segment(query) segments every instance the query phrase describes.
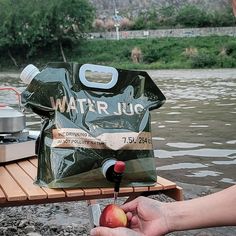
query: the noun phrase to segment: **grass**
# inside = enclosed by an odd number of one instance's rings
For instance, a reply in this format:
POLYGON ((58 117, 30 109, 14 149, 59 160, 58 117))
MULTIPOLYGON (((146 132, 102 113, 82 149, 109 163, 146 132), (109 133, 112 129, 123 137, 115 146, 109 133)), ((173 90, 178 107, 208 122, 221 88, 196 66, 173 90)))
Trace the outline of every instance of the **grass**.
MULTIPOLYGON (((236 41, 234 37, 226 36, 212 36, 210 37, 176 38, 137 39, 117 40, 89 40, 81 42, 69 49, 65 49, 65 54, 67 57, 68 61, 75 61, 81 64, 88 63, 107 65, 125 69, 161 69, 214 68, 229 68, 236 67, 236 41), (132 63, 131 52, 134 47, 140 48, 142 53, 142 58, 141 63, 132 63), (188 55, 185 53, 188 48, 193 48, 195 53, 192 55, 188 55)), ((43 65, 50 61, 61 61, 62 59, 59 53, 59 49, 55 47, 51 50, 40 51, 33 57, 26 59, 20 55, 16 55, 16 59, 20 62, 19 64, 23 66, 28 63, 34 63, 37 65, 43 65)), ((7 55, 1 54, 0 61, 0 69, 12 69, 14 67, 7 55)))
POLYGON ((105 40, 87 41, 71 53, 71 60, 77 61, 82 64, 85 63, 104 64, 126 69, 165 69, 188 68, 216 68, 235 67, 236 45, 234 37, 221 37, 215 36, 213 37, 178 38, 139 39, 135 39, 115 41, 105 40), (140 48, 142 52, 142 62, 138 64, 132 62, 131 56, 131 52, 134 47, 140 48), (196 55, 188 56, 184 54, 186 48, 196 48, 198 53, 196 55), (231 44, 231 53, 223 56, 219 54, 223 48, 227 48, 231 44))

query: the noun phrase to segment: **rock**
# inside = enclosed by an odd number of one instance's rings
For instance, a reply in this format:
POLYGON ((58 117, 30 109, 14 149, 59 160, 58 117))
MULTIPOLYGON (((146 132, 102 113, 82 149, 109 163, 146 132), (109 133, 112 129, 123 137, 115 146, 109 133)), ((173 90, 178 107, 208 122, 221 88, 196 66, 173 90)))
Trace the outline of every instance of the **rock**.
POLYGON ((23 220, 22 219, 18 225, 19 228, 22 228, 26 226, 28 222, 28 220, 24 219, 23 220))
POLYGON ((69 225, 66 227, 66 231, 71 232, 72 232, 73 228, 71 225, 69 225))
POLYGON ((7 229, 7 227, 0 227, 0 235, 4 235, 7 229))
POLYGON ((36 232, 31 232, 26 235, 28 236, 42 236, 40 233, 36 232))
POLYGON ((80 227, 80 225, 76 223, 72 223, 71 225, 74 230, 80 227))
POLYGON ((33 225, 28 225, 30 226, 26 226, 25 229, 26 233, 34 232, 35 230, 35 226, 33 225))
POLYGON ((17 227, 15 226, 9 226, 7 229, 8 232, 17 232, 17 227))

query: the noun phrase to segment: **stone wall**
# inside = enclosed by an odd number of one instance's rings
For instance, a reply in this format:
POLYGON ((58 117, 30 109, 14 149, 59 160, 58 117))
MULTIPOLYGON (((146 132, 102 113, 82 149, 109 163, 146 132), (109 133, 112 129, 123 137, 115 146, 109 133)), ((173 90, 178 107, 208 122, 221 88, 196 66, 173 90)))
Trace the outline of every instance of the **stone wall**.
POLYGON ((211 36, 215 35, 220 36, 236 36, 236 27, 216 27, 212 28, 192 28, 174 29, 170 29, 150 30, 128 31, 120 31, 119 30, 118 35, 116 31, 108 32, 94 33, 90 33, 89 36, 92 39, 118 39, 116 38, 122 39, 143 38, 151 38, 172 37, 188 37, 207 36, 211 36))

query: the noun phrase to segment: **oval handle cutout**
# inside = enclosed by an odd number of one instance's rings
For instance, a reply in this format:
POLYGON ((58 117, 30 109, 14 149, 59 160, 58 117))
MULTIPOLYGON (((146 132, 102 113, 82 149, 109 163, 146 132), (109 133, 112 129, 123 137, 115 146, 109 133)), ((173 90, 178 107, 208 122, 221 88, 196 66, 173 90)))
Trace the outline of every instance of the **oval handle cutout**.
POLYGON ((79 74, 80 81, 86 86, 89 87, 94 88, 109 89, 115 86, 117 82, 118 78, 118 72, 115 68, 111 67, 98 65, 90 64, 85 64, 80 67, 79 74), (95 82, 88 79, 88 72, 92 74, 94 73, 98 73, 99 74, 104 75, 104 79, 110 78, 110 81, 105 83, 101 82, 95 82), (87 78, 86 76, 87 73, 87 78))

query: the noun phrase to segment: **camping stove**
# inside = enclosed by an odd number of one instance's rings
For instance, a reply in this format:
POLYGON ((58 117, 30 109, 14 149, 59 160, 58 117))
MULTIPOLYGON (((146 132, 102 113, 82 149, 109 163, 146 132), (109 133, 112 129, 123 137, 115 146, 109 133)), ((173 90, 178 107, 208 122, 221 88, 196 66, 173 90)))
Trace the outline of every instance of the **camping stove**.
MULTIPOLYGON (((24 158, 35 155, 35 139, 30 137, 29 132, 25 128, 26 124, 25 119, 25 115, 21 112, 14 109, 8 106, 1 104, 0 107, 0 162, 6 162, 24 158)), ((14 90, 17 94, 20 100, 20 94, 13 88, 8 88, 4 87, 0 89, 1 90, 14 90)))

